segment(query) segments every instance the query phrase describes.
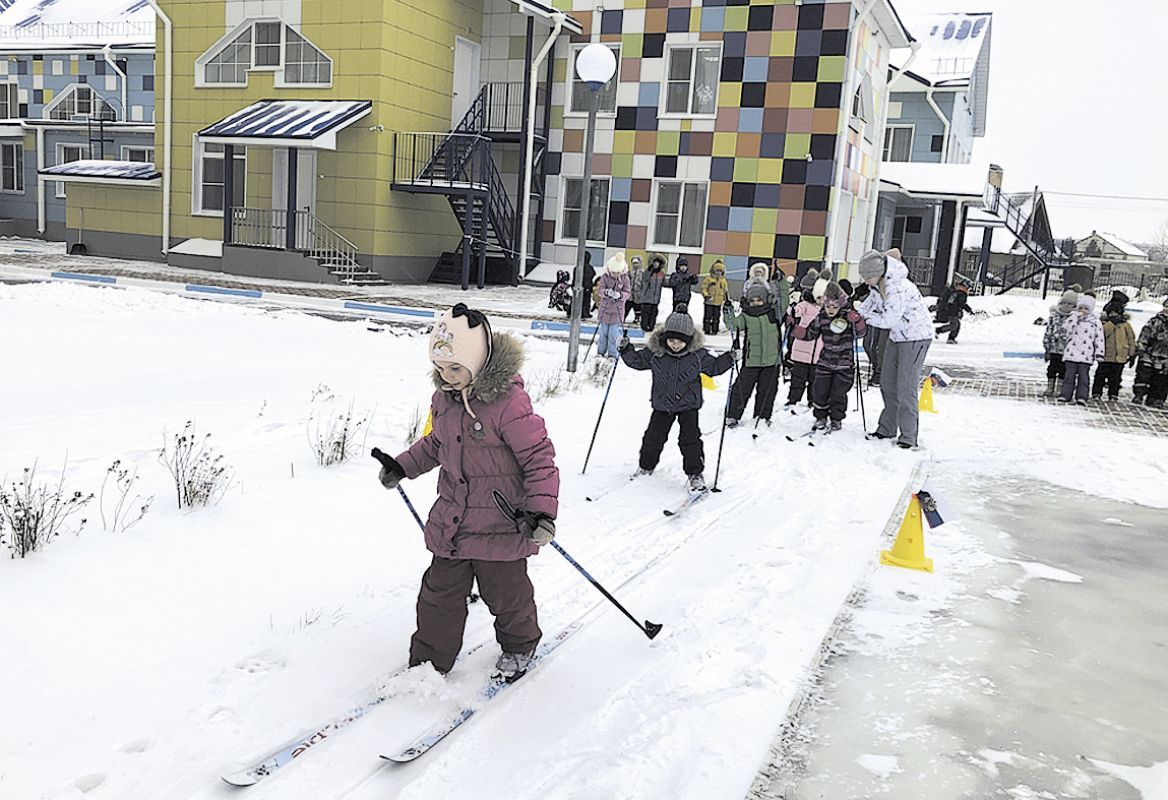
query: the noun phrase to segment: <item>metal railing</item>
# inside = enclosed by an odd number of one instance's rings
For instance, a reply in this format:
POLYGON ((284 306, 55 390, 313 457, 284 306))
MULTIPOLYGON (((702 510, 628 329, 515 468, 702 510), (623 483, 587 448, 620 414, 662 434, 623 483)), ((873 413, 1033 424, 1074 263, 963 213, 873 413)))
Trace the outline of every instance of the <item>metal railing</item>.
POLYGON ((1038 241, 1033 235, 1029 218, 1010 198, 1002 193, 1000 188, 987 183, 983 198, 985 210, 1001 219, 1008 231, 1014 235, 1020 243, 1046 264, 1057 259, 1053 248, 1053 243, 1038 241))
MULTIPOLYGON (((306 210, 298 210, 294 212, 295 228, 294 250, 316 260, 324 267, 344 278, 352 278, 354 273, 363 270, 357 259, 358 250, 355 244, 306 210)), ((230 211, 231 219, 231 243, 235 245, 278 250, 287 250, 287 231, 289 216, 287 210, 241 207, 232 207, 230 211)))
POLYGON ((935 258, 928 256, 904 256, 904 262, 908 270, 908 274, 910 281, 919 286, 928 286, 932 283, 935 258))
POLYGON ((138 36, 152 38, 155 34, 155 22, 152 20, 144 22, 126 20, 113 22, 87 22, 83 23, 69 22, 52 23, 36 22, 25 25, 0 25, 0 39, 85 39, 102 40, 106 38, 118 38, 138 36))
POLYGON ((479 134, 463 133, 417 133, 394 132, 391 183, 440 188, 467 188, 486 191, 488 178, 483 173, 482 160, 471 157, 481 148, 486 148, 489 156, 489 141, 479 134))

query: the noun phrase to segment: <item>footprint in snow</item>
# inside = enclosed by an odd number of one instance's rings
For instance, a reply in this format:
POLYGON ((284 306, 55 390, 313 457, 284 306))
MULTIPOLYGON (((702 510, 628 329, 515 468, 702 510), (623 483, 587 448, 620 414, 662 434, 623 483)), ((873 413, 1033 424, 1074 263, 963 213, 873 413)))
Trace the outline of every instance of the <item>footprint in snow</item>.
POLYGON ((149 738, 141 738, 128 741, 119 747, 120 751, 126 753, 142 753, 149 749, 153 744, 153 740, 149 738))
POLYGON ((234 665, 237 670, 250 674, 262 674, 277 669, 283 668, 287 663, 287 659, 283 656, 273 652, 265 651, 241 660, 234 665))
POLYGON ((82 793, 88 793, 102 785, 106 779, 106 775, 102 773, 91 773, 77 778, 73 781, 73 785, 82 793))

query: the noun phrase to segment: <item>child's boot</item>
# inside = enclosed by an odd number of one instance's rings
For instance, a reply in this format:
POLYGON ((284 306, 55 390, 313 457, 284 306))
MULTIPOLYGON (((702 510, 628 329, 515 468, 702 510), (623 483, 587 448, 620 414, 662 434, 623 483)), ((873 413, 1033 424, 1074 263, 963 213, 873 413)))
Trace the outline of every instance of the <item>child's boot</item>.
POLYGON ((1054 397, 1057 391, 1057 378, 1048 378, 1047 388, 1043 395, 1046 398, 1054 397))

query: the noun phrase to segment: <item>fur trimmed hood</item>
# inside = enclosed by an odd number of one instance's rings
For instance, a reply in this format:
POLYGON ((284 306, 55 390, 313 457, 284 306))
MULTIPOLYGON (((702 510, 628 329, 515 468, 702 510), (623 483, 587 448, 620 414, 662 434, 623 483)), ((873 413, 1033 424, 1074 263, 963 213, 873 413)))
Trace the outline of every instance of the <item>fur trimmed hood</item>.
POLYGON ((680 353, 673 353, 664 344, 663 337, 664 329, 663 325, 659 325, 649 335, 647 341, 647 348, 656 355, 670 355, 679 356, 695 352, 705 346, 704 335, 701 330, 695 330, 692 338, 686 349, 680 353))
MULTIPOLYGON (((512 383, 512 379, 520 373, 525 360, 525 354, 521 344, 512 334, 494 332, 492 336, 492 354, 481 373, 469 389, 469 399, 490 403, 505 395, 512 383)), ((434 368, 431 374, 433 384, 439 390, 449 391, 438 370, 434 368)))

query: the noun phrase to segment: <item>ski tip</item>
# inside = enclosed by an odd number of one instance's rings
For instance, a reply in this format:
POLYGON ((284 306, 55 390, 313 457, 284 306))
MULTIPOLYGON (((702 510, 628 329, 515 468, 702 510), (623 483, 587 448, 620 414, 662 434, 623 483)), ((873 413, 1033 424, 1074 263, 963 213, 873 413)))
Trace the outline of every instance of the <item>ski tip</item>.
POLYGON ((675 515, 675 512, 669 509, 665 509, 663 513, 667 517, 671 517, 675 515))
POLYGON ((414 760, 424 752, 416 748, 412 748, 397 754, 391 755, 383 754, 379 757, 383 760, 395 763, 408 763, 414 760))
POLYGON ((221 776, 222 780, 229 785, 237 787, 248 787, 254 785, 258 782, 258 778, 248 773, 238 773, 234 774, 221 776))
POLYGON ((663 627, 663 625, 658 623, 654 623, 647 620, 644 622, 646 634, 650 640, 654 639, 659 634, 663 627))

